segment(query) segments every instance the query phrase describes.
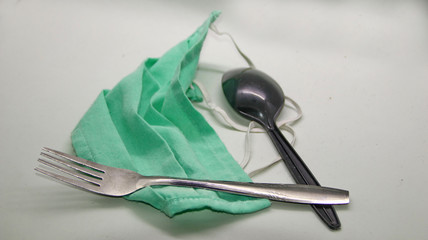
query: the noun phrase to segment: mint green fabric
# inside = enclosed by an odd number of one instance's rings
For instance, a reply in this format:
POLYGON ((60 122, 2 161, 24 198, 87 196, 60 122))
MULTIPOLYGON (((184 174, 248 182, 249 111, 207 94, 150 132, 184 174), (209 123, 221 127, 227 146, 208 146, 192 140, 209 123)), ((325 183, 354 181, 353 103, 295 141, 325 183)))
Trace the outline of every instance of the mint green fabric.
MULTIPOLYGON (((252 181, 234 160, 212 128, 193 106, 189 98, 200 101, 201 95, 197 88, 191 86, 197 67, 201 49, 210 25, 218 16, 220 12, 213 12, 207 20, 189 38, 175 46, 158 59, 149 58, 132 73, 123 79, 111 90, 103 90, 93 104, 80 121, 72 133, 72 143, 78 156, 106 165, 133 170, 143 175, 151 176, 155 175, 197 179, 252 181)), ((192 210, 208 209, 230 213, 249 213, 268 207, 270 202, 266 200, 200 189, 170 186, 156 186, 142 189, 125 197, 126 199, 145 202, 162 211, 169 216, 192 210)))

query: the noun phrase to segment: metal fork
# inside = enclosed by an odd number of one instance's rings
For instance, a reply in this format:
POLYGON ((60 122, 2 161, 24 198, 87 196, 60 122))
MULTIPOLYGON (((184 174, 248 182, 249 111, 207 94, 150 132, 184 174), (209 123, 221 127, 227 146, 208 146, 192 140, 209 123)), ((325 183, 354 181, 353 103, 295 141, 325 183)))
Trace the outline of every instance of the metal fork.
POLYGON ((76 178, 70 178, 38 167, 34 169, 43 174, 72 185, 100 194, 111 196, 122 196, 130 194, 142 188, 157 185, 168 185, 208 189, 236 194, 269 199, 276 201, 306 204, 349 204, 349 192, 345 190, 309 185, 287 184, 256 183, 225 181, 197 180, 175 178, 159 176, 143 176, 131 170, 116 168, 103 165, 81 158, 64 153, 46 147, 42 148, 41 157, 37 160, 42 164, 70 175, 76 178))

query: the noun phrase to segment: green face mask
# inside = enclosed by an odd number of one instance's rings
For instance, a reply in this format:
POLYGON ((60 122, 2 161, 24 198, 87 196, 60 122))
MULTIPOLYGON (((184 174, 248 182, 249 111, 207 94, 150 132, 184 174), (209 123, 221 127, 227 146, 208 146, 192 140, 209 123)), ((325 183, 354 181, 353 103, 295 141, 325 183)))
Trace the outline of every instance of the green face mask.
MULTIPOLYGON (((210 25, 218 16, 220 12, 214 12, 194 34, 171 49, 159 59, 148 59, 134 72, 123 79, 111 90, 104 90, 98 97, 73 131, 72 142, 78 156, 106 165, 133 170, 143 175, 152 175, 199 179, 245 181, 251 181, 229 153, 213 129, 193 106, 188 97, 198 99, 201 95, 197 88, 190 88, 197 68, 200 52, 210 25)), ((126 199, 145 202, 164 212, 168 216, 191 210, 209 209, 231 213, 248 213, 268 207, 270 203, 266 200, 200 189, 168 186, 147 187, 127 196, 126 199)))

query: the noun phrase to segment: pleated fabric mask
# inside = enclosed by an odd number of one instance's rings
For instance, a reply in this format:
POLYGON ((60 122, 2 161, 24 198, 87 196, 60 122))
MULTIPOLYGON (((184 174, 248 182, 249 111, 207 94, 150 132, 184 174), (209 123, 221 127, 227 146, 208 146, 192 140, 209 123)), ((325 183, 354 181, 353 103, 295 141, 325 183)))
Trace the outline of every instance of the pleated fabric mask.
MULTIPOLYGON (((193 106, 189 98, 200 99, 201 95, 197 87, 191 87, 197 68, 201 49, 210 25, 219 16, 220 12, 213 12, 207 20, 188 38, 175 46, 159 58, 149 58, 134 71, 123 79, 111 90, 103 90, 72 132, 72 143, 77 155, 92 161, 110 166, 129 169, 148 176, 166 176, 196 179, 225 180, 249 182, 251 180, 232 157, 213 129, 204 118, 193 106)), ((254 212, 269 206, 270 202, 266 200, 201 189, 170 186, 156 186, 144 188, 125 197, 126 199, 148 203, 171 217, 182 212, 205 209, 237 214, 254 212)))

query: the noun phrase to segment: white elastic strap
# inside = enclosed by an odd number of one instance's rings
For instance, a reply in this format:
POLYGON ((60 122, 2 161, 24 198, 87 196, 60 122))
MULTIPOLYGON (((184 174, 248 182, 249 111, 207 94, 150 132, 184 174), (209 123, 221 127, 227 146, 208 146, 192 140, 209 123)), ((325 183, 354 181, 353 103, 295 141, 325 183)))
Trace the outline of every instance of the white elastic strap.
MULTIPOLYGON (((250 133, 262 133, 266 131, 264 129, 255 127, 255 122, 250 122, 248 126, 243 126, 233 121, 226 112, 221 108, 213 103, 210 98, 208 93, 203 84, 197 81, 193 81, 199 88, 202 94, 205 103, 212 112, 217 113, 213 116, 220 116, 223 121, 230 127, 238 131, 246 132, 245 141, 245 149, 244 156, 240 163, 239 163, 242 168, 245 168, 248 164, 250 160, 251 156, 251 142, 250 133)), ((282 130, 284 130, 290 133, 292 137, 290 144, 293 146, 296 140, 296 135, 293 128, 289 125, 297 121, 301 118, 303 114, 301 109, 299 105, 292 99, 288 97, 285 97, 285 106, 286 106, 296 112, 296 116, 289 119, 285 119, 279 122, 278 123, 278 127, 282 130), (287 100, 291 103, 291 105, 287 104, 287 100)), ((254 171, 253 175, 257 174, 275 165, 278 160, 276 160, 266 166, 254 171)))
POLYGON ((276 160, 269 164, 265 166, 252 171, 246 174, 250 177, 251 178, 257 175, 274 166, 278 163, 282 161, 282 159, 280 158, 276 160))
POLYGON ((245 168, 248 164, 251 158, 251 151, 252 149, 250 139, 250 133, 252 128, 254 127, 255 123, 254 121, 251 121, 249 124, 246 134, 245 141, 245 149, 244 156, 240 163, 238 164, 242 167, 241 168, 245 169, 245 168))
MULTIPOLYGON (((244 132, 248 132, 248 126, 243 126, 233 121, 225 111, 212 102, 210 97, 208 93, 203 84, 195 80, 194 82, 199 88, 202 94, 205 103, 211 111, 216 113, 225 121, 227 125, 238 131, 244 132)), ((295 116, 289 119, 285 119, 278 122, 277 124, 280 129, 287 131, 292 134, 294 140, 294 131, 289 125, 294 123, 302 117, 303 113, 300 106, 293 99, 289 97, 285 96, 284 106, 296 112, 295 116), (287 101, 291 103, 291 105, 287 103, 287 101)), ((250 131, 256 133, 261 133, 266 131, 263 128, 255 127, 250 131)))
POLYGON ((229 33, 225 32, 220 32, 213 22, 210 26, 210 29, 215 33, 220 36, 223 35, 225 35, 229 37, 233 43, 236 49, 239 53, 244 59, 251 68, 255 68, 255 67, 252 61, 242 52, 232 36, 229 33))
MULTIPOLYGON (((194 83, 198 86, 202 93, 204 101, 210 110, 216 113, 215 116, 220 116, 226 123, 228 125, 234 129, 239 131, 246 132, 245 141, 245 149, 244 156, 242 160, 239 164, 244 169, 248 164, 251 158, 251 139, 250 137, 251 133, 261 133, 266 131, 259 127, 255 127, 255 122, 250 122, 248 126, 243 126, 233 121, 224 110, 213 103, 204 87, 200 82, 194 81, 194 83)), ((291 145, 294 145, 296 138, 293 128, 289 125, 297 121, 301 118, 303 114, 301 109, 299 105, 292 99, 286 96, 285 97, 284 102, 284 106, 296 112, 296 116, 292 118, 283 120, 277 123, 279 129, 284 130, 290 133, 292 137, 291 145), (287 103, 288 101, 291 105, 287 103)), ((229 37, 233 43, 236 49, 243 58, 251 68, 255 68, 253 63, 241 50, 234 39, 229 33, 225 32, 220 32, 214 24, 211 24, 210 27, 211 30, 218 35, 225 35, 229 37)), ((266 170, 280 162, 281 158, 270 163, 265 166, 248 173, 249 176, 252 177, 266 170)))
MULTIPOLYGON (((246 132, 245 141, 245 149, 244 156, 241 162, 239 163, 242 168, 245 169, 245 168, 249 162, 251 157, 251 151, 252 149, 251 142, 250 138, 251 130, 254 126, 255 122, 251 121, 248 127, 248 131, 246 132)), ((252 177, 266 170, 275 165, 283 159, 280 158, 268 164, 267 165, 252 171, 252 172, 248 173, 248 176, 252 177)), ((295 140, 295 136, 294 131, 291 127, 287 126, 283 126, 289 129, 286 131, 290 132, 293 137, 293 138, 290 144, 294 146, 295 140)))

